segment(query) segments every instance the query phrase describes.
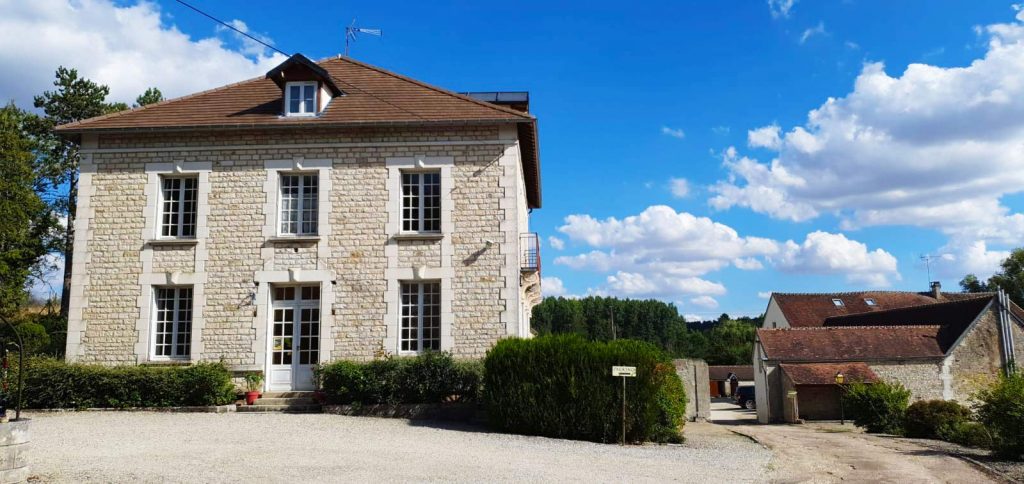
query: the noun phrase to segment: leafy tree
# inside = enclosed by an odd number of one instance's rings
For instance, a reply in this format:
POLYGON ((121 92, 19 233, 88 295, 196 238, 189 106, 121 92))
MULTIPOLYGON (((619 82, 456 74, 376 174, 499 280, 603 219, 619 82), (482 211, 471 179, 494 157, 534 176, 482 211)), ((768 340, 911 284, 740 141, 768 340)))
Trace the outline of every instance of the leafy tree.
POLYGON ((164 99, 161 91, 155 87, 149 88, 142 94, 137 97, 134 107, 146 106, 152 104, 163 101, 164 99))
POLYGON ((73 246, 80 159, 78 146, 70 140, 56 135, 53 130, 55 126, 82 120, 128 108, 124 103, 106 103, 109 88, 78 76, 78 71, 61 66, 56 70, 55 91, 47 91, 34 98, 34 106, 43 110, 46 116, 33 122, 32 130, 39 144, 37 149, 39 172, 48 188, 44 193, 46 200, 57 214, 65 216, 66 220, 61 248, 65 263, 61 305, 61 315, 66 317, 69 304, 73 246))
POLYGON ((975 275, 969 274, 960 281, 960 285, 964 292, 984 292, 1002 290, 1007 293, 1011 300, 1020 306, 1024 306, 1024 248, 1016 248, 1011 253, 1001 264, 1001 270, 990 277, 987 283, 981 283, 975 275))
POLYGON ((35 191, 37 178, 33 163, 36 145, 27 131, 27 123, 32 117, 12 104, 0 109, 0 314, 11 318, 28 299, 26 287, 34 269, 38 268, 51 247, 56 220, 48 206, 35 191))

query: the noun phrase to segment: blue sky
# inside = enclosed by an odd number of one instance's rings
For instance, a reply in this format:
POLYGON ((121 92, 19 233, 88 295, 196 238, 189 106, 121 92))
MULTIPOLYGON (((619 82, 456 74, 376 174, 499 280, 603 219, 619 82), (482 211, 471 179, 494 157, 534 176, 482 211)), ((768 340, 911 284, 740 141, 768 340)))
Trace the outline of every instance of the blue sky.
MULTIPOLYGON (((654 297, 675 303, 690 317, 761 313, 767 292, 880 289, 925 290, 928 281, 920 255, 936 254, 932 276, 952 288, 966 271, 988 276, 1024 233, 1021 190, 1024 167, 1019 140, 1024 130, 1021 71, 1024 61, 1024 28, 1012 3, 1003 1, 795 1, 581 2, 365 2, 311 1, 282 9, 280 1, 194 1, 221 19, 237 21, 285 51, 320 59, 343 51, 343 28, 355 17, 359 25, 384 29, 384 38, 361 37, 353 47, 352 57, 453 90, 528 90, 540 127, 544 207, 532 214, 532 228, 543 236, 545 290, 549 294, 654 297)), ((0 81, 0 95, 27 107, 30 95, 46 88, 60 62, 110 85, 115 99, 129 101, 151 84, 174 96, 261 74, 280 59, 174 2, 44 0, 28 5, 0 1, 0 65, 29 74, 0 81), (15 27, 48 32, 44 39, 25 48, 15 27)))

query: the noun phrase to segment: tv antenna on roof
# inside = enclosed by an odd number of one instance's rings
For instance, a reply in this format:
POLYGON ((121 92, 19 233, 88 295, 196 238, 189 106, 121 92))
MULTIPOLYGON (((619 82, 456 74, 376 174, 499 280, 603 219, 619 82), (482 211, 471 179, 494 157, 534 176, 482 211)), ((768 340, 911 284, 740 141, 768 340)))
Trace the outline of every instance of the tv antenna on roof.
POLYGON ((357 34, 367 34, 382 37, 382 29, 360 28, 355 26, 356 21, 354 18, 351 24, 345 28, 345 56, 348 57, 349 55, 350 42, 355 42, 357 34))
POLYGON ((930 274, 930 265, 933 260, 941 260, 949 254, 940 254, 936 255, 926 254, 920 256, 920 259, 926 264, 926 268, 928 280, 929 285, 932 281, 930 274))

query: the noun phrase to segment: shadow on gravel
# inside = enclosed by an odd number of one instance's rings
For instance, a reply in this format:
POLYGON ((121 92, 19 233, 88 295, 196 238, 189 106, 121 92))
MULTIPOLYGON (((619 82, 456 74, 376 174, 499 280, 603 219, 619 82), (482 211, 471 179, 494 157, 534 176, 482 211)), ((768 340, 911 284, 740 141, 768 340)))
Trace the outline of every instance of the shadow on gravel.
POLYGON ((408 425, 412 427, 424 427, 442 430, 448 430, 475 433, 495 433, 484 424, 465 422, 425 419, 420 420, 408 420, 408 425))

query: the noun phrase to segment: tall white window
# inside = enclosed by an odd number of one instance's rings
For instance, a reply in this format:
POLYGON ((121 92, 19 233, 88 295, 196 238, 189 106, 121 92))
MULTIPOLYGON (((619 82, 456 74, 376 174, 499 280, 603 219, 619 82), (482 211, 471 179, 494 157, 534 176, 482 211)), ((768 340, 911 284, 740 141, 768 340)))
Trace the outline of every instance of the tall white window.
POLYGON ((315 115, 317 111, 316 106, 316 92, 318 87, 316 82, 292 82, 286 84, 285 95, 286 93, 286 114, 292 116, 315 115))
POLYGON ((186 358, 190 355, 193 300, 193 289, 189 287, 155 287, 154 292, 155 306, 153 339, 154 345, 153 353, 156 357, 167 358, 186 358))
POLYGON ((402 212, 401 216, 403 232, 441 232, 441 198, 440 171, 432 172, 402 172, 402 212))
POLYGON ((441 296, 440 283, 436 282, 428 283, 401 283, 401 296, 400 352, 419 352, 425 350, 441 350, 441 296))
POLYGON ((318 174, 280 174, 280 199, 279 234, 284 235, 316 235, 318 228, 318 174))
POLYGON ((198 177, 162 177, 161 182, 161 206, 159 236, 165 238, 192 238, 196 237, 197 197, 198 177))

